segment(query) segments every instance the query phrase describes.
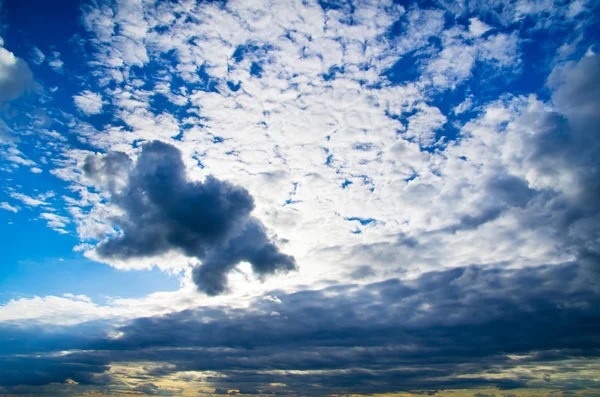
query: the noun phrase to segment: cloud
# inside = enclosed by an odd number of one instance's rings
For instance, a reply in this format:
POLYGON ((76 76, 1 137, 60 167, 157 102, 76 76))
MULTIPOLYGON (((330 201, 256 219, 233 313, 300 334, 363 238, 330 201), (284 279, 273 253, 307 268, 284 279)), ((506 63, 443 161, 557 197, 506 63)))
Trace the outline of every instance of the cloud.
POLYGON ((2 39, 0 37, 0 102, 5 101, 10 101, 15 99, 34 88, 33 76, 26 62, 16 56, 11 52, 4 48, 2 39))
POLYGON ((470 18, 469 21, 469 31, 473 36, 478 37, 482 35, 491 29, 491 27, 478 19, 479 18, 470 18))
POLYGON ((10 195, 11 197, 20 201, 26 205, 32 207, 44 206, 49 205, 49 203, 45 201, 44 202, 45 198, 34 198, 21 193, 13 192, 11 192, 10 195))
POLYGON ((0 208, 2 208, 2 209, 16 213, 19 211, 19 207, 13 206, 6 202, 2 202, 1 204, 0 202, 0 208))
POLYGON ((124 153, 114 152, 102 157, 91 156, 86 159, 84 169, 87 175, 110 192, 112 202, 123 211, 123 215, 115 216, 112 220, 120 233, 101 242, 94 249, 99 258, 125 260, 135 258, 147 258, 173 251, 179 251, 188 256, 200 259, 203 263, 194 269, 193 278, 199 289, 209 295, 221 294, 227 290, 227 274, 242 262, 250 263, 254 272, 260 277, 297 269, 294 258, 280 252, 279 248, 268 238, 264 225, 250 214, 254 207, 254 200, 244 188, 208 176, 204 182, 188 182, 180 151, 173 146, 157 141, 142 144, 141 152, 134 166, 132 160, 124 153))
POLYGON ((99 94, 86 90, 77 95, 73 97, 74 102, 78 109, 86 115, 93 115, 100 114, 102 111, 103 103, 102 98, 99 94))
POLYGON ((63 69, 64 63, 60 58, 60 53, 54 50, 49 58, 48 65, 56 72, 60 74, 64 74, 64 70, 63 69))
POLYGON ((65 235, 66 231, 64 229, 70 221, 69 218, 52 213, 41 213, 39 218, 46 220, 49 227, 58 232, 65 235))

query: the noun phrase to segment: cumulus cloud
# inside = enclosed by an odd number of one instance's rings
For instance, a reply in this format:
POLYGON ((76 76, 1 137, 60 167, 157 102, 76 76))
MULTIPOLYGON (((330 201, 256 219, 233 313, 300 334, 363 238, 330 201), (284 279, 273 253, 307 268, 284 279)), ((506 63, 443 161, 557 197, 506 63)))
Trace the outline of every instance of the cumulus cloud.
POLYGON ((102 111, 103 103, 101 95, 87 90, 79 94, 74 96, 73 99, 78 109, 86 115, 93 115, 100 114, 102 111))
POLYGON ((91 156, 86 159, 84 169, 87 175, 110 192, 112 202, 123 211, 123 215, 114 217, 112 221, 120 231, 118 235, 109 238, 97 244, 95 251, 100 258, 125 260, 135 258, 153 257, 174 250, 203 261, 194 269, 193 277, 199 289, 209 295, 216 295, 227 291, 227 274, 242 262, 250 263, 254 272, 261 277, 280 272, 295 270, 296 264, 294 258, 281 252, 274 242, 270 240, 263 224, 251 215, 255 202, 246 189, 209 176, 204 182, 188 181, 180 151, 173 146, 159 141, 142 144, 141 152, 135 164, 126 154, 119 152, 110 153, 101 157, 91 156))
POLYGON ((17 57, 3 46, 3 41, 0 37, 0 102, 5 101, 9 101, 17 98, 33 88, 34 86, 33 76, 26 62, 17 57))

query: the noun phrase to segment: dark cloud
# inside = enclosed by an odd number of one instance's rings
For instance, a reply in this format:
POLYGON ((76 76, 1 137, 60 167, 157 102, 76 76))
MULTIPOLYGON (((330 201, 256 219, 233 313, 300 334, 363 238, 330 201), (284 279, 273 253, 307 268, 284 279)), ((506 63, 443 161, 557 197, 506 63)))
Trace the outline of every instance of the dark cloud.
MULTIPOLYGON (((600 360, 600 291, 596 280, 590 278, 582 266, 571 263, 516 270, 470 267, 427 273, 409 282, 395 279, 364 285, 338 285, 319 290, 308 290, 291 293, 271 291, 278 299, 256 299, 252 310, 224 308, 203 308, 136 320, 118 330, 123 335, 116 339, 93 338, 85 344, 72 342, 79 350, 68 355, 35 360, 14 355, 0 364, 0 385, 61 382, 67 377, 99 382, 105 366, 119 362, 154 362, 159 364, 147 369, 147 376, 165 376, 180 371, 218 371, 227 377, 210 379, 218 389, 272 389, 271 383, 285 384, 285 394, 320 395, 335 393, 365 393, 487 386, 509 389, 526 386, 530 380, 526 374, 502 373, 516 366, 555 366, 565 374, 570 368, 569 360, 600 360), (515 355, 528 355, 514 360, 515 355)), ((54 343, 47 341, 42 346, 68 351, 68 341, 61 339, 54 343)), ((16 333, 3 335, 21 339, 16 333)))
POLYGON ((264 225, 250 214, 255 205, 253 199, 245 188, 208 176, 204 182, 192 182, 187 180, 184 165, 179 150, 168 144, 156 141, 143 144, 135 166, 125 153, 110 153, 102 157, 88 156, 84 166, 85 173, 97 183, 110 191, 112 202, 120 207, 124 214, 112 219, 113 224, 122 232, 99 243, 96 247, 97 255, 107 259, 126 259, 155 256, 174 250, 202 260, 202 264, 194 269, 193 278, 199 289, 209 295, 216 295, 227 291, 227 274, 242 261, 250 262, 253 272, 262 277, 279 272, 285 272, 297 269, 294 258, 281 252, 277 246, 268 238, 264 225))
POLYGON ((253 382, 259 385, 275 381, 291 385, 321 384, 336 392, 376 392, 484 385, 511 388, 526 385, 527 378, 489 379, 475 376, 486 371, 500 371, 516 364, 507 354, 520 354, 536 352, 551 352, 557 356, 532 355, 529 362, 554 361, 581 355, 586 350, 591 357, 598 357, 600 323, 598 323, 600 296, 594 281, 587 278, 579 265, 566 265, 516 270, 486 269, 475 267, 428 273, 411 282, 394 279, 362 286, 344 285, 289 294, 272 291, 282 303, 265 300, 255 301, 254 312, 231 311, 226 315, 214 309, 210 312, 187 311, 158 318, 141 319, 121 329, 124 337, 97 346, 100 350, 115 351, 108 355, 139 359, 151 357, 177 365, 175 370, 211 370, 224 372, 229 376, 222 387, 235 388, 236 383, 253 382), (308 373, 264 374, 264 369, 308 371, 308 373), (196 357, 191 357, 180 348, 191 346, 199 349, 196 357), (270 316, 275 311, 281 316, 270 316), (210 323, 203 318, 214 318, 210 323))

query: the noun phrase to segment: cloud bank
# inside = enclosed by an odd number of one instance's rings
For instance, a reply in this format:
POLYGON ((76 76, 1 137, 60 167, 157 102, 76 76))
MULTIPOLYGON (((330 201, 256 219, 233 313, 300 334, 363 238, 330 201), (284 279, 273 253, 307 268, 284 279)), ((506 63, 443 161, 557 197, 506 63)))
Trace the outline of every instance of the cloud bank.
POLYGON ((97 333, 104 326, 92 323, 57 331, 48 330, 34 335, 9 327, 0 329, 4 351, 37 352, 41 357, 18 356, 0 362, 0 386, 62 382, 67 378, 88 386, 118 383, 121 375, 108 367, 120 368, 121 362, 138 369, 140 379, 158 384, 161 379, 178 380, 200 388, 203 384, 216 389, 245 389, 248 394, 266 394, 277 383, 283 395, 321 395, 351 393, 361 394, 454 388, 497 387, 505 390, 526 387, 542 387, 550 375, 555 385, 575 391, 586 386, 599 386, 597 379, 588 385, 572 383, 568 379, 583 368, 593 371, 594 360, 600 356, 600 291, 585 269, 575 263, 516 270, 488 269, 476 266, 427 273, 413 280, 389 279, 364 285, 340 284, 323 289, 291 293, 276 290, 254 300, 251 309, 201 308, 135 320, 102 336, 97 333), (66 351, 61 356, 43 352, 66 351))

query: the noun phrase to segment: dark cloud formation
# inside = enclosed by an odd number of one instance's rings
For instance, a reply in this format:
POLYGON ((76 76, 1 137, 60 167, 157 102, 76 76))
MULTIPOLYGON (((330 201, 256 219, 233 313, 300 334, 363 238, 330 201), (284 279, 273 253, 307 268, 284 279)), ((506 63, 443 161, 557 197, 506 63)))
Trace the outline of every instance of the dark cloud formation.
POLYGON ((254 207, 253 199, 246 189, 209 176, 204 182, 191 182, 186 179, 185 167, 178 149, 166 143, 156 141, 143 144, 135 166, 125 153, 110 153, 103 157, 89 156, 84 165, 85 174, 110 191, 112 201, 123 210, 123 215, 111 220, 122 233, 98 243, 96 251, 100 257, 126 259, 156 256, 176 249, 188 256, 200 259, 203 263, 194 269, 193 278, 199 289, 209 295, 216 295, 227 291, 227 274, 242 261, 250 262, 253 271, 261 277, 279 272, 285 272, 297 269, 294 258, 281 252, 277 246, 268 238, 264 225, 250 214, 254 207))
MULTIPOLYGON (((84 349, 102 337, 107 324, 91 322, 86 324, 67 328, 47 327, 37 329, 13 327, 4 323, 0 328, 0 386, 13 387, 18 391, 20 386, 40 386, 58 382, 62 383, 69 379, 85 386, 101 386, 111 383, 111 378, 105 373, 109 368, 109 362, 102 358, 79 356, 75 359, 57 356, 55 352, 76 349, 84 349)), ((31 391, 23 394, 35 394, 31 391)), ((3 393, 0 387, 0 395, 3 393)))
MULTIPOLYGON (((47 338, 43 346, 67 351, 71 342, 78 350, 68 355, 45 357, 44 372, 27 367, 34 359, 14 356, 0 364, 0 385, 60 382, 67 376, 90 382, 103 380, 101 370, 113 362, 156 362, 146 370, 146 378, 174 375, 180 371, 216 371, 227 376, 209 380, 218 389, 266 391, 274 383, 285 384, 284 395, 324 395, 332 393, 366 393, 492 386, 507 389, 526 386, 536 380, 543 383, 549 367, 564 373, 575 371, 568 360, 585 360, 592 363, 600 359, 600 288, 579 264, 568 264, 513 270, 470 267, 427 273, 412 281, 395 279, 364 285, 338 285, 319 290, 308 290, 291 293, 276 291, 254 302, 253 310, 210 308, 183 311, 164 316, 138 319, 117 330, 123 335, 116 339, 89 338, 86 345, 59 338, 53 343, 47 338), (535 380, 528 372, 508 371, 518 366, 534 370, 542 364, 545 368, 535 380), (12 375, 18 367, 22 377, 15 384, 12 375)), ((2 336, 19 340, 28 338, 5 330, 2 336)), ((569 388, 600 386, 592 381, 587 384, 569 384, 569 388)))

